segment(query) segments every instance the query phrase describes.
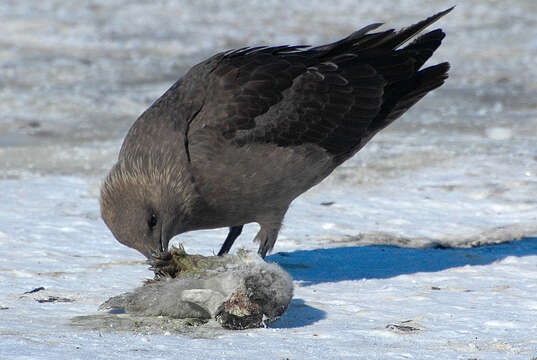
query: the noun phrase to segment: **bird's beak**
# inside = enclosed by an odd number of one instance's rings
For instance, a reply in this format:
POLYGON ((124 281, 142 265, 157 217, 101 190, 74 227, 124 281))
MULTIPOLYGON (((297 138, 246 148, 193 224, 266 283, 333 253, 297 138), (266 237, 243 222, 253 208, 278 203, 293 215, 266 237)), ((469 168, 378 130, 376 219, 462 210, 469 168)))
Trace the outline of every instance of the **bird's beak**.
POLYGON ((160 237, 159 248, 160 252, 162 253, 167 251, 170 239, 174 236, 173 231, 171 224, 167 224, 163 223, 162 225, 160 237))
POLYGON ((159 243, 159 250, 162 254, 164 251, 163 240, 164 242, 162 235, 159 243))
POLYGON ((157 257, 158 257, 162 254, 164 254, 167 250, 167 246, 169 241, 166 237, 165 233, 163 232, 162 232, 157 244, 151 246, 151 245, 147 248, 146 252, 141 252, 149 259, 157 257))

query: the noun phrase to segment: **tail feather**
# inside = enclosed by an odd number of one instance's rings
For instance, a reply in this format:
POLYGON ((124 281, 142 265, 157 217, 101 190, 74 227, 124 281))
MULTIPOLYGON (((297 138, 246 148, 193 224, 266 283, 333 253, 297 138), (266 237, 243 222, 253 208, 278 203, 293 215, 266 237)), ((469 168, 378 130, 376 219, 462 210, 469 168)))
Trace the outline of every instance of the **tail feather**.
MULTIPOLYGON (((404 45, 427 27, 451 11, 455 7, 451 7, 411 26, 397 31, 391 29, 374 33, 368 33, 382 24, 373 24, 359 30, 342 40, 326 45, 309 49, 318 60, 336 63, 340 68, 345 78, 352 83, 356 90, 361 89, 355 78, 354 70, 363 68, 364 64, 370 65, 385 83, 380 108, 375 116, 366 126, 367 140, 376 133, 387 126, 402 115, 428 93, 442 85, 446 79, 449 66, 447 62, 421 69, 425 63, 440 46, 446 34, 440 29, 433 30, 417 37, 409 44, 404 45)), ((360 129, 364 122, 360 116, 360 110, 352 110, 352 121, 356 123, 356 128, 360 129)), ((348 152, 341 155, 341 159, 359 150, 366 142, 360 141, 354 147, 350 147, 348 152)), ((342 141, 353 136, 347 128, 348 132, 334 137, 342 141)))
POLYGON ((383 23, 375 23, 362 28, 343 39, 326 45, 311 48, 310 51, 317 52, 324 58, 329 58, 346 52, 355 53, 366 50, 376 48, 381 48, 387 50, 393 50, 399 47, 416 35, 418 33, 450 12, 455 7, 451 7, 428 18, 415 24, 397 31, 391 29, 375 33, 369 33, 369 31, 377 29, 383 23))
POLYGON ((409 51, 416 51, 417 55, 415 56, 416 60, 416 65, 417 69, 421 68, 426 61, 428 60, 440 45, 446 34, 440 29, 436 29, 421 36, 416 39, 402 50, 409 51))
POLYGON ((322 58, 330 58, 348 52, 352 48, 354 44, 362 39, 366 36, 368 32, 377 28, 384 24, 381 23, 375 23, 366 26, 354 32, 350 35, 342 39, 332 43, 320 46, 313 47, 307 52, 320 54, 322 58))
POLYGON ((374 133, 378 132, 399 117, 422 98, 429 92, 441 86, 448 77, 447 73, 450 67, 449 63, 445 62, 424 69, 417 72, 413 78, 407 81, 399 83, 395 86, 385 89, 384 102, 380 111, 370 125, 369 130, 374 133))

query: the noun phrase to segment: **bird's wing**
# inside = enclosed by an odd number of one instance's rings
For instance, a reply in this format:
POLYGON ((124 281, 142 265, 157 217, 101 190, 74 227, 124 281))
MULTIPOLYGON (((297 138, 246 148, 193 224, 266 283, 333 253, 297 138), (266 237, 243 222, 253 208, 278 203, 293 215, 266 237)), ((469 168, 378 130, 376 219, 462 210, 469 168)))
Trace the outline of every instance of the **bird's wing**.
POLYGON ((191 70, 184 79, 183 102, 193 107, 184 131, 188 133, 207 128, 217 132, 237 146, 253 143, 270 143, 282 146, 290 146, 308 143, 316 144, 335 156, 346 157, 361 148, 372 135, 398 117, 431 90, 441 85, 450 66, 446 63, 419 70, 440 44, 445 33, 438 29, 423 35, 404 48, 396 48, 450 10, 446 10, 423 21, 397 32, 393 30, 369 33, 381 24, 372 24, 337 42, 313 48, 290 46, 247 48, 219 54, 191 70))
POLYGON ((309 59, 298 50, 302 47, 280 46, 272 47, 244 48, 216 55, 209 62, 213 64, 205 69, 205 76, 203 80, 203 92, 205 96, 201 109, 189 126, 190 131, 205 127, 218 128, 227 139, 235 138, 237 130, 250 130, 256 127, 255 118, 265 113, 274 105, 282 101, 284 91, 292 86, 295 78, 305 71, 309 59))

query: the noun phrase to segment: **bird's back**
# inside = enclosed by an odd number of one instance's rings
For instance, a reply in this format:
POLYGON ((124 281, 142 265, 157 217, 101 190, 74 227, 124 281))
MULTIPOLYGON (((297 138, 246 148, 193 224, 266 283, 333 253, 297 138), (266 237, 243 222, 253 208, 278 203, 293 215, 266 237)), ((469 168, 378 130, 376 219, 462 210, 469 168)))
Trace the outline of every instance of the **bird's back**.
MULTIPOLYGON (((400 31, 389 30, 371 33, 381 24, 372 24, 339 41, 318 47, 290 46, 247 48, 221 53, 194 67, 139 118, 125 141, 122 152, 138 143, 135 136, 142 136, 145 125, 150 129, 158 128, 162 144, 172 144, 176 138, 180 143, 180 161, 187 162, 201 195, 223 212, 247 222, 264 213, 284 211, 293 199, 323 179, 337 166, 357 152, 378 132, 404 113, 430 91, 442 85, 450 65, 445 63, 423 68, 424 64, 439 46, 445 35, 439 28, 418 37, 408 45, 403 45, 419 32, 451 10, 449 9, 400 31), (233 199, 240 199, 238 203, 232 205, 233 199), (162 122, 161 126, 155 126, 154 122, 162 122)), ((230 225, 222 219, 220 226, 230 225)))
MULTIPOLYGON (((439 29, 424 34, 405 47, 400 46, 417 33, 449 11, 449 9, 399 32, 392 30, 375 33, 368 32, 381 24, 372 24, 335 43, 304 50, 269 48, 255 51, 243 50, 246 56, 256 56, 255 52, 276 54, 279 62, 289 61, 290 74, 294 70, 299 75, 292 76, 292 84, 280 92, 282 98, 248 122, 243 122, 228 131, 234 143, 241 145, 254 142, 271 143, 281 146, 297 146, 307 143, 315 144, 330 153, 338 164, 356 153, 372 136, 398 118, 430 91, 442 85, 447 77, 449 63, 443 63, 423 69, 423 65, 440 45, 445 34, 439 29)), ((280 83, 278 77, 273 75, 274 83, 280 83)))

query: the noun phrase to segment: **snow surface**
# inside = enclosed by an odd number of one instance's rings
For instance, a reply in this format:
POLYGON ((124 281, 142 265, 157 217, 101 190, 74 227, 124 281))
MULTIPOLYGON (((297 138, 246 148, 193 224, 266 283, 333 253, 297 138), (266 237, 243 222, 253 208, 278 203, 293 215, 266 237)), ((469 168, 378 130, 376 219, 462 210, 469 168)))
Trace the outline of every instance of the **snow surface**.
MULTIPOLYGON (((449 60, 453 67, 446 85, 423 100, 329 178, 294 202, 274 251, 267 260, 281 265, 294 277, 295 295, 287 314, 267 329, 227 332, 209 324, 193 328, 192 333, 176 333, 170 328, 156 334, 85 328, 71 322, 74 317, 96 314, 98 305, 110 297, 135 288, 152 275, 140 255, 116 242, 99 217, 98 196, 99 183, 114 161, 123 136, 136 116, 193 64, 216 51, 244 45, 314 43, 335 40, 364 25, 381 20, 394 27, 402 27, 453 5, 449 1, 423 2, 416 0, 392 1, 252 1, 85 1, 43 0, 39 2, 4 0, 0 4, 3 37, 0 49, 0 331, 0 359, 341 359, 345 358, 420 359, 537 359, 537 190, 537 37, 537 3, 532 0, 465 2, 438 23, 449 35, 430 63, 449 60), (42 286, 45 290, 24 294, 42 286)), ((187 233, 177 237, 189 253, 213 254, 225 238, 225 229, 187 233)), ((249 224, 235 245, 255 250, 252 240, 258 226, 249 224)))

